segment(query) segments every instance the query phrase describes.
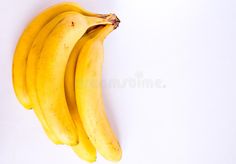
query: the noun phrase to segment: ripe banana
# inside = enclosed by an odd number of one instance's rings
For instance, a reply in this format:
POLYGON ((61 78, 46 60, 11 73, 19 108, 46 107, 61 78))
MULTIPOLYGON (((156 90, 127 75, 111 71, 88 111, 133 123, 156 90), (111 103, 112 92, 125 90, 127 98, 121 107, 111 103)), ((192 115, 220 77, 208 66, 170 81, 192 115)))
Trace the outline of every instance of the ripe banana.
POLYGON ((104 15, 92 13, 82 8, 76 3, 71 2, 67 2, 65 3, 60 3, 47 9, 40 14, 31 21, 25 29, 19 40, 15 50, 13 61, 12 70, 12 76, 13 84, 16 95, 16 96, 20 102, 24 107, 28 109, 32 108, 32 103, 29 97, 28 92, 26 86, 26 65, 28 54, 28 53, 35 38, 38 33, 44 25, 45 25, 52 19, 59 14, 68 11, 75 11, 82 14, 87 16, 104 17, 104 15))
POLYGON ((109 160, 116 161, 120 160, 122 153, 120 146, 110 126, 107 118, 105 113, 103 101, 102 96, 102 90, 101 86, 103 55, 103 42, 105 38, 111 31, 118 26, 119 21, 116 20, 114 25, 107 25, 102 29, 98 33, 96 36, 86 42, 81 49, 76 66, 75 83, 76 102, 78 107, 79 114, 83 124, 83 126, 90 140, 97 150, 102 155, 109 160))
POLYGON ((35 113, 49 138, 56 144, 64 144, 69 145, 80 158, 93 163, 96 159, 96 149, 108 160, 116 161, 120 160, 122 153, 120 146, 110 126, 105 113, 102 96, 101 81, 103 54, 103 43, 106 36, 118 26, 119 21, 116 16, 111 14, 107 15, 95 14, 82 8, 77 3, 69 2, 56 4, 45 10, 37 16, 28 24, 20 38, 16 47, 12 67, 12 76, 14 89, 17 97, 20 102, 25 108, 29 109, 33 107, 35 113))
POLYGON ((50 33, 60 21, 61 21, 67 16, 72 15, 77 13, 75 12, 65 12, 61 14, 60 14, 54 18, 40 30, 32 44, 32 46, 28 54, 28 57, 26 69, 26 84, 28 93, 30 100, 32 103, 33 109, 35 113, 42 125, 48 137, 56 144, 57 144, 61 143, 54 133, 49 127, 40 108, 37 97, 35 83, 36 85, 36 66, 40 56, 40 53, 42 49, 44 43, 50 33))
POLYGON ((77 133, 79 137, 79 144, 73 147, 73 149, 80 158, 85 160, 89 162, 94 162, 96 159, 96 151, 94 147, 90 141, 85 131, 81 122, 77 107, 75 95, 75 70, 78 56, 80 52, 80 50, 86 42, 99 32, 103 27, 104 26, 99 26, 101 27, 96 27, 95 29, 88 32, 78 41, 74 47, 72 52, 71 53, 68 61, 66 70, 65 75, 65 90, 66 98, 69 110, 73 120, 74 120, 77 129, 77 133))
POLYGON ((110 14, 107 18, 89 17, 78 13, 72 16, 68 16, 59 23, 50 34, 44 44, 40 56, 40 58, 37 64, 36 81, 36 91, 41 109, 43 113, 48 124, 62 143, 69 145, 76 145, 78 142, 78 136, 76 132, 76 128, 72 119, 69 112, 65 96, 64 83, 64 74, 66 69, 66 65, 70 54, 73 48, 77 41, 81 38, 88 28, 96 25, 107 24, 112 24, 114 20, 114 16, 110 14))

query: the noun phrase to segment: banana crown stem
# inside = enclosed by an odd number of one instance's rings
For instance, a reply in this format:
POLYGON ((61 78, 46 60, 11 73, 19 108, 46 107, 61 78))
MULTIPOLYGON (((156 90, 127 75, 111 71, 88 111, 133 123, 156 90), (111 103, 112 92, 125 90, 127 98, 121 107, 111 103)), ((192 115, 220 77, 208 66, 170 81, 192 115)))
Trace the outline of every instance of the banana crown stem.
POLYGON ((94 39, 97 40, 99 40, 104 41, 104 40, 113 30, 117 28, 120 22, 120 21, 115 14, 109 14, 106 19, 108 19, 109 22, 111 22, 111 24, 107 24, 103 27, 100 28, 97 33, 95 33, 94 39))
POLYGON ((96 17, 86 16, 86 18, 87 22, 90 27, 96 25, 100 25, 98 24, 103 25, 108 24, 112 25, 113 29, 116 29, 118 26, 120 22, 120 21, 116 15, 114 14, 106 14, 108 15, 104 15, 100 17, 96 17))

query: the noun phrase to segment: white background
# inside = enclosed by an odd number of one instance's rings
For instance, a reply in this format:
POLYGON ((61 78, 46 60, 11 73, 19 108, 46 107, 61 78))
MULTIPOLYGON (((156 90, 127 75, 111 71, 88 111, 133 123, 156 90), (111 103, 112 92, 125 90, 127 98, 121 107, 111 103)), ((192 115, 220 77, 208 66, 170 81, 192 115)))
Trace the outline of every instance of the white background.
MULTIPOLYGON (((115 12, 122 21, 119 28, 108 37, 105 43, 105 57, 103 77, 104 81, 119 81, 121 85, 115 87, 104 85, 104 97, 109 119, 120 141, 123 151, 123 157, 120 163, 125 164, 209 164, 236 164, 236 158, 236 43, 236 0, 230 0, 113 0, 80 0, 80 4, 91 11, 102 13, 115 12), (136 83, 144 80, 152 81, 159 80, 159 84, 150 89, 145 83, 142 87, 136 83)), ((0 164, 40 164, 44 163, 71 164, 84 163, 73 152, 69 147, 53 145, 47 138, 33 112, 25 110, 16 99, 11 82, 11 69, 13 53, 17 40, 26 24, 43 9, 59 1, 53 0, 49 1, 35 0, 7 0, 1 2, 0 9, 0 132, 0 164)), ((97 163, 108 163, 99 155, 97 163)))

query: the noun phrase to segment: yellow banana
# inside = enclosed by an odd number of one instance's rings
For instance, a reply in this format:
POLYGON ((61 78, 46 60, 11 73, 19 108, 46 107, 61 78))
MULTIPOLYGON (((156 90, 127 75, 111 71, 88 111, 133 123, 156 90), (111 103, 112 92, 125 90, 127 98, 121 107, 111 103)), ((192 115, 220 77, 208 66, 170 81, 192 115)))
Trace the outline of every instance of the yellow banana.
POLYGON ((119 143, 109 124, 109 122, 106 116, 102 96, 101 80, 102 76, 103 51, 103 42, 105 38, 111 31, 118 26, 119 21, 117 20, 114 25, 106 25, 96 36, 89 40, 85 43, 80 51, 76 67, 75 84, 76 102, 77 102, 79 114, 84 128, 90 140, 95 147, 98 152, 108 160, 116 161, 120 160, 122 153, 119 143))
POLYGON ((111 24, 112 22, 113 15, 111 15, 106 18, 89 17, 78 13, 72 16, 68 16, 59 23, 50 34, 45 42, 43 46, 37 66, 36 79, 36 91, 41 109, 48 124, 49 128, 51 128, 62 143, 69 145, 76 145, 78 142, 78 137, 76 132, 76 128, 72 119, 69 112, 65 96, 64 83, 64 74, 66 69, 66 65, 70 54, 73 48, 77 41, 81 38, 88 28, 96 25, 107 24, 111 24))
POLYGON ((35 113, 42 125, 47 135, 55 144, 59 144, 60 142, 59 140, 54 133, 48 126, 48 125, 40 108, 37 97, 35 83, 36 85, 36 66, 39 59, 39 56, 44 43, 47 38, 47 37, 51 31, 55 28, 55 26, 67 16, 72 15, 77 13, 75 12, 65 12, 61 14, 60 14, 54 18, 47 24, 42 28, 36 37, 32 44, 32 46, 28 54, 28 57, 26 69, 26 84, 29 97, 32 103, 33 109, 35 113))
POLYGON ((16 47, 13 60, 12 71, 12 79, 15 92, 18 99, 23 106, 28 109, 32 108, 32 103, 29 97, 28 92, 26 86, 26 65, 28 54, 34 39, 43 26, 45 25, 52 19, 59 14, 68 11, 75 11, 87 16, 105 17, 104 16, 104 15, 92 13, 80 7, 77 3, 71 2, 68 2, 64 3, 60 3, 49 8, 44 11, 33 19, 28 25, 25 29, 20 38, 16 47))
POLYGON ((72 53, 71 53, 68 61, 66 70, 65 75, 65 90, 66 98, 69 110, 73 120, 74 120, 77 129, 77 133, 79 137, 79 144, 75 146, 72 147, 73 149, 80 158, 85 160, 89 162, 93 162, 96 161, 96 151, 94 147, 90 141, 85 131, 81 122, 77 107, 75 96, 75 70, 78 56, 80 52, 80 50, 86 41, 90 39, 95 35, 101 30, 103 26, 99 27, 97 27, 93 30, 91 30, 84 35, 76 44, 73 49, 72 53))

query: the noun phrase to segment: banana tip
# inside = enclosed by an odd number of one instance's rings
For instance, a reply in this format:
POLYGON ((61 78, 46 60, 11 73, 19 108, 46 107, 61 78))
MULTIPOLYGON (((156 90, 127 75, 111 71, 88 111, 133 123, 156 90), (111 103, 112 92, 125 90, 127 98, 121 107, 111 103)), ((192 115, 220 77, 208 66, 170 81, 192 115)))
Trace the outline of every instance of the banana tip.
POLYGON ((115 30, 119 25, 120 21, 120 19, 114 14, 110 14, 107 16, 107 20, 112 23, 112 24, 114 27, 115 30))

